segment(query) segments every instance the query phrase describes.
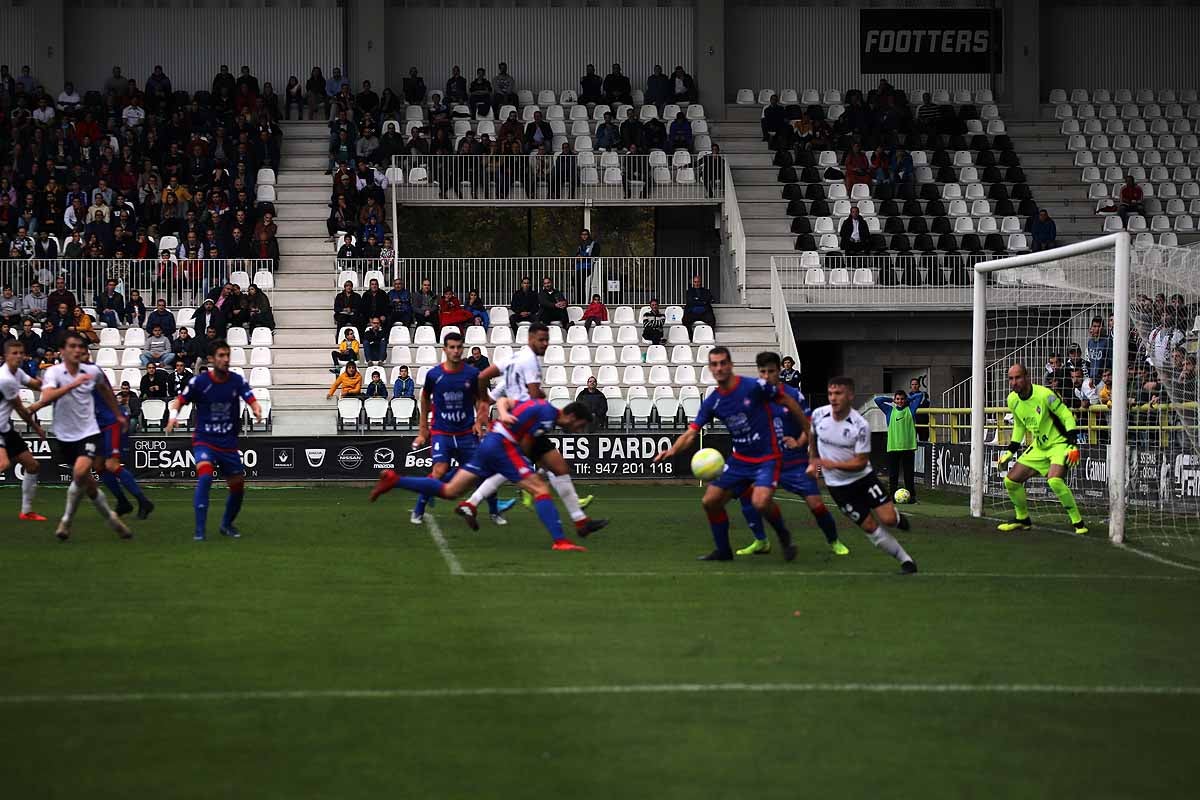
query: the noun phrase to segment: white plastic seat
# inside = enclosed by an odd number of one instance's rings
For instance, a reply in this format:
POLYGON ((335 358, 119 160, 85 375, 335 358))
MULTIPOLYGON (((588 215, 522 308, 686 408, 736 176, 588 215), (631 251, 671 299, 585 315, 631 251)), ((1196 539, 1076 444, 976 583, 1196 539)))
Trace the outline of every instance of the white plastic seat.
POLYGON ((565 364, 566 359, 564 347, 560 345, 549 345, 546 350, 543 356, 543 363, 548 365, 555 364, 565 364))
POLYGON ((673 325, 668 327, 667 332, 668 333, 667 342, 672 345, 683 344, 689 344, 690 340, 688 334, 688 329, 682 325, 673 325))
POLYGON ((650 367, 648 381, 651 386, 670 386, 672 382, 669 366, 661 364, 657 364, 650 367))
POLYGON ((1081 130, 1079 123, 1076 119, 1073 118, 1063 119, 1060 126, 1060 134, 1068 136, 1079 134, 1081 130))
POLYGON ((391 357, 390 361, 393 365, 400 366, 406 366, 414 364, 411 349, 408 345, 397 345, 391 349, 391 357))
POLYGON ((981 235, 999 233, 999 228, 994 217, 988 216, 979 217, 977 231, 981 235))
POLYGON ((736 96, 736 103, 739 105, 754 105, 755 103, 754 90, 744 88, 738 90, 736 96))
POLYGON ((1014 252, 1021 252, 1029 250, 1026 237, 1023 233, 1009 235, 1007 249, 1014 252))
POLYGON ((1174 223, 1174 230, 1177 232, 1191 233, 1196 230, 1195 223, 1192 217, 1188 215, 1182 215, 1175 218, 1174 223))
MULTIPOLYGON (((107 367, 114 368, 118 366, 119 362, 115 347, 103 346, 97 351, 95 359, 95 364, 100 367, 107 367)), ((109 329, 116 335, 115 329, 109 329)))
POLYGON ((1056 88, 1050 90, 1048 97, 1048 102, 1052 104, 1062 104, 1068 102, 1068 95, 1066 89, 1056 88))
MULTIPOLYGON (((141 363, 140 359, 141 351, 141 347, 127 347, 122 352, 120 366, 125 367, 138 367, 141 363)), ((231 361, 232 364, 232 356, 231 361)))
POLYGON ((501 327, 491 327, 489 336, 490 342, 493 346, 498 345, 511 345, 514 340, 511 328, 507 326, 501 327))
POLYGON ((639 364, 625 366, 622 375, 622 384, 629 386, 640 386, 645 385, 646 381, 644 368, 639 364))
POLYGON ((270 368, 266 367, 255 367, 250 371, 249 380, 251 387, 256 388, 262 387, 269 388, 272 386, 272 382, 270 368))
POLYGON ((950 201, 962 199, 962 187, 956 183, 948 183, 943 186, 941 195, 943 200, 950 201))
POLYGON ((715 344, 715 338, 713 328, 706 324, 699 323, 694 326, 692 334, 692 343, 715 344))
POLYGON ((963 217, 968 216, 969 212, 965 200, 954 200, 949 203, 947 210, 948 216, 953 217, 963 217))
POLYGON ((416 328, 414 339, 414 343, 418 345, 433 345, 438 343, 438 338, 433 326, 427 325, 421 325, 416 328))
POLYGON ((954 228, 954 234, 959 235, 966 234, 975 232, 974 220, 970 217, 964 216, 955 219, 954 228))
POLYGON ((469 346, 483 345, 487 344, 488 338, 487 330, 481 326, 472 325, 466 329, 464 337, 464 345, 469 346))

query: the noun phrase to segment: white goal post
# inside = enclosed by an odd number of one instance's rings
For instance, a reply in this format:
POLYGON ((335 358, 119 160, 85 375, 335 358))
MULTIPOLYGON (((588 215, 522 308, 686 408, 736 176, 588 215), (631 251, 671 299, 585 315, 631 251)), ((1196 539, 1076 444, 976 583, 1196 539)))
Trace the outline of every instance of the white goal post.
MULTIPOLYGON (((1129 234, 1123 231, 1094 239, 1039 252, 975 263, 974 271, 971 389, 970 480, 970 510, 973 517, 984 515, 985 492, 987 487, 985 427, 988 396, 989 277, 1020 268, 1039 267, 1076 257, 1108 251, 1113 252, 1111 286, 1094 285, 1089 291, 1109 289, 1112 315, 1112 371, 1111 408, 1119 411, 1111 414, 1108 436, 1108 537, 1115 543, 1122 543, 1125 532, 1126 512, 1128 421, 1128 394, 1127 379, 1130 330, 1131 242, 1129 234)), ((1064 286, 1047 288, 1050 293, 1056 288, 1069 289, 1069 281, 1064 279, 1064 286)), ((1014 303, 1021 303, 1021 295, 1013 289, 1014 303)), ((1036 364, 1026 364, 1030 370, 1038 369, 1036 364)))

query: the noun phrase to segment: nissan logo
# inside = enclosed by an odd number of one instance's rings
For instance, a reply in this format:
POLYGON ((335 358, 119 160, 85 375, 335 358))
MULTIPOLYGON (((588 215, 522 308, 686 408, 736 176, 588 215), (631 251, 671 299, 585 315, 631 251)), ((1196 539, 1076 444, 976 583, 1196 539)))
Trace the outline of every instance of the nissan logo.
POLYGON ((361 451, 354 447, 346 447, 339 452, 338 457, 338 462, 341 467, 347 470, 355 470, 361 465, 364 459, 361 451))

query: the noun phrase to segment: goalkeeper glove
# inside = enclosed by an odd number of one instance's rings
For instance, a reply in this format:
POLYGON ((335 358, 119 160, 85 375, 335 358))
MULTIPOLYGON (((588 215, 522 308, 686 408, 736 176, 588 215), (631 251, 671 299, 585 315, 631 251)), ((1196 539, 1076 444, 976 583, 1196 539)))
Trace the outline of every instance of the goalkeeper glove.
POLYGON ((1068 465, 1073 466, 1077 464, 1080 458, 1080 452, 1078 448, 1072 445, 1068 450, 1066 456, 1066 461, 1068 465))
POLYGON ((1003 467, 1021 448, 1021 444, 1017 442, 1013 441, 1010 442, 1006 451, 999 456, 997 463, 997 467, 1003 467))

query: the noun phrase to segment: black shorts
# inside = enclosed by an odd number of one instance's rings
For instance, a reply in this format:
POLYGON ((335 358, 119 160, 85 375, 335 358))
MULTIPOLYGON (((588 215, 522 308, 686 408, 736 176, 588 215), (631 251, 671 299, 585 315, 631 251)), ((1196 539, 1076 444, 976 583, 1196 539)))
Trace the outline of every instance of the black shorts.
POLYGON ((97 434, 77 441, 59 441, 60 452, 69 466, 73 467, 76 460, 82 456, 93 460, 101 451, 101 435, 97 434))
POLYGON ((21 454, 30 451, 23 437, 19 434, 10 426, 9 430, 3 433, 1 446, 5 450, 10 461, 15 461, 21 454))
POLYGON ((870 515, 871 511, 889 502, 891 498, 878 481, 876 475, 874 471, 850 484, 839 486, 827 486, 833 500, 842 511, 856 523, 860 523, 870 515))
POLYGON ((535 463, 539 462, 542 457, 551 452, 557 450, 555 442, 546 435, 539 435, 534 438, 530 456, 530 460, 535 463))

